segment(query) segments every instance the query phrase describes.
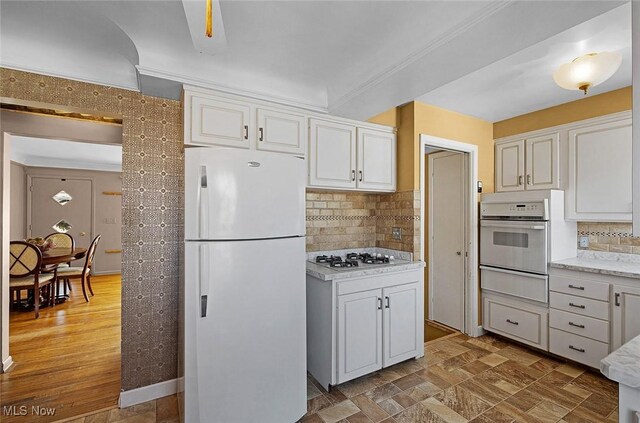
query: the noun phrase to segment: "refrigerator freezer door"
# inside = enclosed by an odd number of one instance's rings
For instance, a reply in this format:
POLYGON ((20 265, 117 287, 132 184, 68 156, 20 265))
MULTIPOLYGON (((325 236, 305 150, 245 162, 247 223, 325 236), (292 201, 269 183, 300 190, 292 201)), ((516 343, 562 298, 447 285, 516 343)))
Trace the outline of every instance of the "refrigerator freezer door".
POLYGON ((185 423, 242 423, 251 422, 272 423, 295 422, 306 413, 306 362, 305 237, 269 240, 214 242, 187 242, 185 249, 185 302, 184 306, 185 338, 185 423), (204 308, 202 298, 206 295, 206 317, 202 317, 204 308))
POLYGON ((305 235, 305 199, 306 167, 303 159, 284 154, 223 148, 190 148, 185 151, 185 236, 187 240, 229 240, 258 239, 305 235))

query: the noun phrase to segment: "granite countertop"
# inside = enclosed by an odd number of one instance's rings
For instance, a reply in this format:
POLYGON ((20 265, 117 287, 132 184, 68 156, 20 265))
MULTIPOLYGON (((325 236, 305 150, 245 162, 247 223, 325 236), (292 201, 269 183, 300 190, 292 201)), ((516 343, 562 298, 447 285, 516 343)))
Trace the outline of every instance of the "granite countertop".
POLYGON ((623 384, 632 388, 640 388, 640 336, 637 336, 612 353, 608 356, 601 360, 601 372, 608 378, 619 383, 623 384))
POLYGON ((550 267, 556 268, 580 271, 631 278, 640 279, 640 255, 623 254, 604 252, 579 251, 577 257, 558 261, 551 262, 550 267))
POLYGON ((421 268, 425 267, 425 263, 421 261, 411 261, 399 260, 393 263, 368 267, 361 267, 335 270, 309 261, 306 264, 306 274, 312 276, 320 280, 325 281, 341 280, 354 278, 358 278, 366 276, 373 276, 382 274, 398 272, 421 268))

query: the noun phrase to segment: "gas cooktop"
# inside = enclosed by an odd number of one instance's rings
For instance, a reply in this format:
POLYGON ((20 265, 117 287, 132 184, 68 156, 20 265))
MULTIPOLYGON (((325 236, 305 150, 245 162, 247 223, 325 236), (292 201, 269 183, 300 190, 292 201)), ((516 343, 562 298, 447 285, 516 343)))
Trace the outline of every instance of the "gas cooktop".
POLYGON ((406 262, 403 260, 397 260, 392 256, 379 254, 363 253, 352 252, 354 253, 349 253, 344 256, 330 255, 318 255, 312 261, 319 265, 337 270, 344 270, 358 268, 364 268, 377 265, 385 265, 394 264, 400 262, 406 262))

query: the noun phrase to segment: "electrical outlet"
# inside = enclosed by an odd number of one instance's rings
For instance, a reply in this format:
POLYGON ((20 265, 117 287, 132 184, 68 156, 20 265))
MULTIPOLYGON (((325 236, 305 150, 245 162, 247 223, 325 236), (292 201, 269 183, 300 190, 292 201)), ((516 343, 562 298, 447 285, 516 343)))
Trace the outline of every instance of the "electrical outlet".
POLYGON ((396 240, 401 240, 402 236, 402 229, 398 227, 393 227, 392 230, 392 238, 396 240))
POLYGON ((587 236, 580 236, 579 239, 579 246, 582 248, 588 248, 589 246, 589 237, 587 236))

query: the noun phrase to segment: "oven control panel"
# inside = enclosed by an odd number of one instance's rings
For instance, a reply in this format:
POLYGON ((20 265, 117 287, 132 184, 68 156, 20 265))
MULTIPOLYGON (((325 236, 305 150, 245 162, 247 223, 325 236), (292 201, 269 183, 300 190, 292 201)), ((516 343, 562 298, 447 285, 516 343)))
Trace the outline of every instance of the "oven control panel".
POLYGON ((546 200, 533 202, 486 203, 485 202, 481 203, 481 219, 496 219, 515 220, 519 219, 542 220, 548 220, 548 201, 546 200))

